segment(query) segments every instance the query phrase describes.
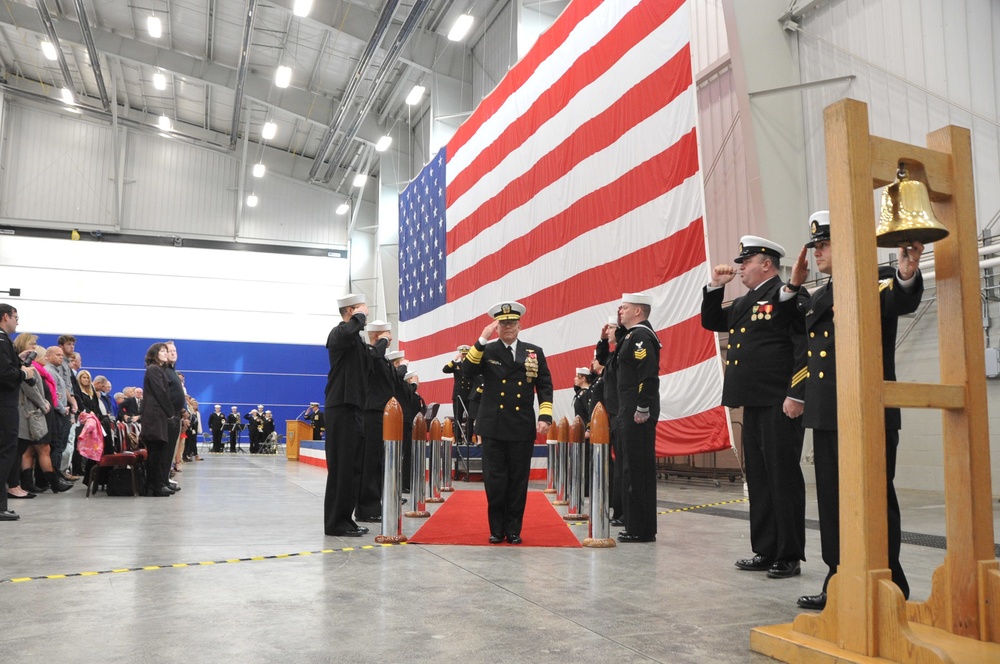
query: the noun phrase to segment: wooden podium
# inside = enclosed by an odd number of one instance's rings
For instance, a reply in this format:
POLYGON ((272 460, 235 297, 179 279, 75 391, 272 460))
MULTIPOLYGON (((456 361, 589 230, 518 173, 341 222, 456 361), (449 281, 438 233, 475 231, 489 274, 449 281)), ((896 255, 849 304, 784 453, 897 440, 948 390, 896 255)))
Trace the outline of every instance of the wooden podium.
POLYGON ((952 125, 929 134, 927 149, 869 135, 867 105, 847 98, 825 109, 826 152, 836 281, 838 405, 840 465, 841 563, 829 584, 827 608, 820 614, 800 614, 792 624, 754 628, 750 640, 751 649, 786 662, 1000 662, 1000 572, 995 558, 979 272, 970 132, 952 125), (941 384, 885 382, 882 377, 879 302, 870 280, 877 271, 871 190, 892 183, 900 160, 919 161, 925 166, 935 214, 951 235, 934 244, 941 384), (947 553, 943 564, 933 573, 931 597, 925 602, 906 602, 888 570, 884 416, 884 407, 942 409, 947 553))
POLYGON ((286 458, 289 460, 299 460, 300 441, 307 441, 312 440, 313 432, 313 427, 310 423, 299 420, 286 420, 286 458))

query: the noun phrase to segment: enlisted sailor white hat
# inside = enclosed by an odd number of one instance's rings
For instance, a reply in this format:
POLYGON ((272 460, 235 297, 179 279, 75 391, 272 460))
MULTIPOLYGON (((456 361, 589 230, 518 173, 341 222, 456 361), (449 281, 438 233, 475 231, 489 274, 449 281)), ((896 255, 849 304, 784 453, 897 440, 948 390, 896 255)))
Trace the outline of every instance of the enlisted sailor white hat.
POLYGON ((785 250, 779 244, 758 236, 746 235, 741 238, 739 250, 739 254, 733 261, 737 263, 741 263, 747 258, 753 255, 760 254, 764 254, 774 257, 781 258, 786 255, 785 250))
POLYGON ((391 323, 379 320, 374 320, 365 327, 368 332, 378 332, 391 331, 391 323))
POLYGON ((576 374, 579 375, 588 375, 592 372, 589 368, 585 368, 580 367, 576 368, 576 374))
POLYGON ((338 309, 350 306, 360 305, 365 303, 365 294, 349 294, 338 299, 337 304, 338 309))
POLYGON ((404 379, 404 380, 408 380, 411 378, 417 377, 417 373, 413 371, 410 371, 405 374, 404 379))
POLYGON ((489 315, 498 321, 513 320, 517 320, 525 313, 526 309, 521 303, 514 301, 505 301, 493 305, 489 310, 489 315))
POLYGON ((385 358, 390 361, 393 361, 400 358, 404 357, 404 352, 399 350, 386 353, 385 358))
POLYGON ((467 352, 471 350, 471 346, 466 344, 463 344, 458 346, 457 350, 459 351, 457 352, 467 352))
POLYGON ((829 211, 825 210, 813 212, 809 219, 810 232, 811 236, 809 242, 804 245, 808 248, 814 248, 817 242, 830 239, 830 230, 829 211))
POLYGON ((650 306, 652 305, 652 296, 644 293, 622 293, 622 303, 645 305, 650 306))

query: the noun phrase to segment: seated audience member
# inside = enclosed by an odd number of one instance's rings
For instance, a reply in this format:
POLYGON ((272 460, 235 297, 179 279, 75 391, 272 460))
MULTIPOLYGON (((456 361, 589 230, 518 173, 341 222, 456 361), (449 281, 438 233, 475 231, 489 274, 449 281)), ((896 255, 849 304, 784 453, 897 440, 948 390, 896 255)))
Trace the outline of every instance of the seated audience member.
MULTIPOLYGON (((76 399, 80 412, 87 412, 99 415, 98 392, 93 386, 91 374, 88 370, 81 370, 76 374, 77 392, 76 399)), ((74 449, 72 457, 72 467, 75 475, 86 477, 93 462, 87 463, 78 450, 74 449)))
POLYGON ((94 412, 98 415, 103 429, 105 445, 104 449, 106 454, 120 451, 121 448, 115 444, 114 436, 113 411, 111 401, 108 395, 112 388, 111 382, 104 375, 99 375, 93 378, 93 385, 97 394, 97 408, 94 412))
POLYGON ((141 421, 140 416, 140 403, 137 397, 137 388, 126 387, 123 391, 125 398, 120 405, 119 414, 119 419, 128 423, 141 421))

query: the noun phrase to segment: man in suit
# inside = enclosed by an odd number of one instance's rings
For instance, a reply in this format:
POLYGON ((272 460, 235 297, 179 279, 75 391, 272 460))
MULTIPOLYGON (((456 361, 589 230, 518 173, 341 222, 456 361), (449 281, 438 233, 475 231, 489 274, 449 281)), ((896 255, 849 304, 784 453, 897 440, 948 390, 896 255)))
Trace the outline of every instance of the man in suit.
POLYGON ((222 436, 226 418, 221 409, 221 405, 215 405, 214 410, 209 417, 209 427, 212 433, 213 440, 212 453, 218 453, 223 452, 222 436))
MULTIPOLYGON (((0 306, 0 477, 7 478, 11 470, 18 462, 17 454, 19 419, 18 400, 22 382, 26 381, 33 384, 35 377, 35 369, 29 366, 24 366, 22 360, 16 351, 9 335, 15 333, 19 320, 17 309, 3 302, 0 306)), ((8 507, 8 494, 3 490, 0 494, 0 521, 15 521, 21 517, 8 507)), ((52 475, 54 483, 57 476, 52 475)), ((22 355, 28 355, 26 350, 22 355)))
POLYGON ((714 268, 710 285, 704 288, 701 318, 704 329, 729 333, 722 403, 729 408, 743 407, 743 446, 750 506, 751 546, 755 556, 735 562, 738 568, 750 571, 766 571, 769 578, 787 578, 800 574, 800 561, 804 559, 805 529, 805 489, 800 463, 804 432, 801 420, 806 370, 805 341, 794 300, 781 301, 782 284, 777 274, 785 251, 780 245, 759 236, 743 236, 735 261, 742 284, 751 292, 735 299, 731 306, 723 308, 724 288, 738 273, 731 265, 719 265, 714 268))
POLYGON ((310 402, 309 406, 302 417, 313 426, 313 440, 322 440, 323 424, 323 415, 318 402, 310 402))
POLYGON ((442 372, 453 375, 454 382, 452 391, 453 415, 455 424, 454 431, 455 442, 459 444, 464 443, 466 436, 466 429, 468 425, 467 416, 467 404, 472 388, 472 379, 465 376, 461 370, 461 364, 471 347, 463 344, 457 347, 457 356, 442 368, 442 372))
POLYGON ((361 457, 364 446, 363 416, 371 369, 371 359, 365 343, 359 335, 365 326, 368 311, 363 294, 350 294, 337 300, 337 305, 342 321, 330 331, 326 344, 330 365, 325 394, 324 414, 326 437, 325 450, 328 474, 324 504, 324 530, 326 535, 359 537, 368 532, 367 528, 358 526, 353 517, 359 491, 361 457))
MULTIPOLYGON (((836 573, 840 558, 839 523, 839 475, 835 332, 829 211, 818 211, 809 218, 811 238, 802 250, 792 270, 790 280, 783 290, 788 298, 797 298, 804 318, 808 348, 808 369, 805 387, 804 425, 813 430, 814 456, 822 556, 829 569, 820 594, 801 596, 796 603, 802 608, 821 609, 826 606, 828 581, 836 573), (808 249, 813 249, 817 270, 832 278, 810 296, 801 287, 808 275, 808 249)), ((878 284, 880 303, 883 376, 885 380, 895 380, 895 347, 899 316, 915 312, 921 300, 924 286, 918 265, 924 246, 916 241, 912 247, 899 249, 898 269, 880 268, 878 284)), ((909 586, 899 560, 901 537, 900 511, 893 484, 901 418, 900 409, 888 407, 885 411, 888 556, 893 581, 908 599, 909 586)))
POLYGON ((508 301, 496 304, 488 312, 495 320, 484 328, 481 336, 462 362, 462 371, 471 378, 480 374, 483 378, 483 394, 475 432, 482 437, 483 474, 488 503, 488 514, 491 544, 499 544, 506 538, 510 544, 519 544, 533 450, 536 434, 545 434, 552 422, 553 383, 544 354, 539 346, 518 340, 520 320, 525 311, 523 304, 508 301), (537 393, 539 413, 536 423, 533 402, 537 393), (498 333, 499 340, 488 342, 493 333, 498 333))
POLYGON ((623 497, 625 504, 625 530, 618 535, 618 541, 625 543, 638 542, 655 542, 656 530, 656 470, 655 445, 656 427, 660 413, 659 374, 660 343, 648 319, 651 310, 652 296, 644 293, 625 293, 617 315, 627 331, 620 344, 618 386, 620 445, 624 452, 623 497))
POLYGON ((241 416, 236 405, 231 407, 231 412, 226 419, 226 423, 230 436, 230 453, 236 453, 238 444, 238 439, 241 422, 241 416))
POLYGON ((360 485, 355 517, 359 521, 379 523, 382 516, 383 460, 383 420, 385 406, 394 395, 394 369, 384 356, 392 339, 391 324, 377 319, 367 325, 369 343, 367 347, 372 367, 364 409, 364 430, 365 438, 361 462, 360 485))

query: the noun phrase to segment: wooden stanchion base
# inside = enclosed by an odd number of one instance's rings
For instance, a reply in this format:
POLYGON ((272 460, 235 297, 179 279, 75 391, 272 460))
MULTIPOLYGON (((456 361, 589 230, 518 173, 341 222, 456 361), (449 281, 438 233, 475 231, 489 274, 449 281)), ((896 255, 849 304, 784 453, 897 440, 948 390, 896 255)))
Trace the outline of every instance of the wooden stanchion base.
POLYGON ((568 506, 569 502, 566 500, 556 500, 552 502, 552 505, 557 506, 568 506))
POLYGON ((409 518, 429 518, 431 512, 425 511, 408 511, 403 514, 404 517, 409 518))
POLYGON ((379 535, 375 537, 375 543, 382 544, 403 543, 408 541, 406 535, 391 536, 379 535))
POLYGON ((616 543, 614 539, 607 538, 605 539, 599 539, 587 537, 582 542, 582 546, 590 548, 612 548, 616 547, 616 543))
POLYGON ((544 489, 543 492, 545 494, 555 494, 558 492, 554 489, 544 489))
POLYGON ((590 519, 589 514, 565 514, 562 518, 567 521, 586 521, 590 519))
POLYGON ((444 493, 450 492, 454 492, 455 491, 454 487, 448 486, 446 487, 441 487, 440 491, 444 493))
POLYGON ((425 499, 425 503, 442 503, 444 502, 444 498, 439 497, 436 497, 432 498, 427 498, 425 499))

